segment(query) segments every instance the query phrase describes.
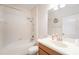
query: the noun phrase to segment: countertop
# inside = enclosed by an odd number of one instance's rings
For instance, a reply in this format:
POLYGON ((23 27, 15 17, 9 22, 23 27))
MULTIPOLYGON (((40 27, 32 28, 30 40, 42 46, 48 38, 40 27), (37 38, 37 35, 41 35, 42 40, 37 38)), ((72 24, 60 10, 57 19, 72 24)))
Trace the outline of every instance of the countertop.
POLYGON ((79 55, 79 47, 72 43, 65 41, 55 41, 50 38, 47 37, 47 38, 38 39, 38 42, 48 47, 49 48, 54 50, 64 55, 79 55))

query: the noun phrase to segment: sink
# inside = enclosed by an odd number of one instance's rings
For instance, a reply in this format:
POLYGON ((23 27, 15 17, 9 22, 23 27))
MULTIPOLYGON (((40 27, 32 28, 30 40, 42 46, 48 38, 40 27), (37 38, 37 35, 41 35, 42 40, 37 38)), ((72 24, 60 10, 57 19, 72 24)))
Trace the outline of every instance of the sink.
POLYGON ((62 41, 54 41, 53 43, 59 47, 66 48, 68 47, 67 44, 66 44, 62 41))

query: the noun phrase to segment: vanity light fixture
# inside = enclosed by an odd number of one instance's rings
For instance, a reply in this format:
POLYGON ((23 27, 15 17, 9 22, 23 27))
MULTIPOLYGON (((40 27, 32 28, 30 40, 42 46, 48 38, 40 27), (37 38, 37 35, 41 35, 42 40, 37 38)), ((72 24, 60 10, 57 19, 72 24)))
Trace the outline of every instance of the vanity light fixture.
POLYGON ((52 9, 57 10, 66 6, 66 4, 51 4, 49 8, 50 9, 54 8, 52 9))
POLYGON ((60 6, 58 7, 62 8, 66 6, 66 4, 60 4, 60 6))

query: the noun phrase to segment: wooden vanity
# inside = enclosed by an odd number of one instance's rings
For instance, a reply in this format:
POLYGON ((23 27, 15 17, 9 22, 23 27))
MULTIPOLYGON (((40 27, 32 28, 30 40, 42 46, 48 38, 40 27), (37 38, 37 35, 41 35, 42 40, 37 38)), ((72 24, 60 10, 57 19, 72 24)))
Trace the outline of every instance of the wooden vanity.
POLYGON ((38 54, 41 55, 63 55, 60 53, 56 52, 56 51, 49 48, 40 43, 39 44, 39 49, 38 54))

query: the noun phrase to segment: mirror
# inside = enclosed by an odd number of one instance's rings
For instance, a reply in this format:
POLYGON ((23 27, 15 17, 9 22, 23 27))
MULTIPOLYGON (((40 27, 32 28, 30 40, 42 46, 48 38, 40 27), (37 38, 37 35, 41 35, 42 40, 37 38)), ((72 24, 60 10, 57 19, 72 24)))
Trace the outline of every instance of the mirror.
MULTIPOLYGON (((51 9, 48 11, 48 33, 50 35, 54 34, 54 33, 58 33, 59 36, 63 38, 70 38, 70 39, 68 39, 68 42, 70 40, 70 43, 72 41, 74 42, 74 39, 79 39, 79 4, 66 4, 67 5, 61 8, 58 7, 58 9, 55 10, 54 8, 51 9), (71 40, 70 39, 71 39, 71 40)), ((62 39, 65 40, 65 39, 62 39)), ((59 5, 58 5, 59 6, 59 5)), ((67 40, 67 39, 66 40, 67 40)))

